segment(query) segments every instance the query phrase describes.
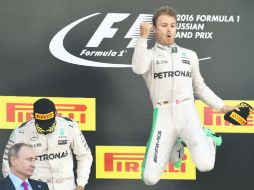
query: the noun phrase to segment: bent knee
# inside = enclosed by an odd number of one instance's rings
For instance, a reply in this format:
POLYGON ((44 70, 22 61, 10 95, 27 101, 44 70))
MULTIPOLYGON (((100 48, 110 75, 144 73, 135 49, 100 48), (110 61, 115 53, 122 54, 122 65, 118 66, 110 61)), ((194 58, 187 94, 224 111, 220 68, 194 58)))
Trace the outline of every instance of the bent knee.
POLYGON ((214 167, 214 161, 210 160, 206 160, 202 161, 202 162, 198 164, 197 168, 200 172, 204 172, 211 171, 214 167))
POLYGON ((144 174, 142 179, 145 184, 148 185, 154 185, 158 182, 160 178, 156 178, 156 177, 150 174, 144 174))

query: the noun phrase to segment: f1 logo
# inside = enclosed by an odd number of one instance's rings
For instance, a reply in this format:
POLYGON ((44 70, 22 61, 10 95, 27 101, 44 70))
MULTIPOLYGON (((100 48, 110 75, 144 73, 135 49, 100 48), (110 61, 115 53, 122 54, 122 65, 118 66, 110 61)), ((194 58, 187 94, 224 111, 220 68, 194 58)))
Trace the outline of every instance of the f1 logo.
MULTIPOLYGON (((117 22, 120 22, 126 19, 130 14, 128 13, 108 13, 96 31, 87 44, 86 47, 98 47, 104 38, 113 38, 118 29, 119 28, 112 28, 112 25, 117 22)), ((140 14, 134 23, 126 34, 124 38, 132 38, 131 42, 128 44, 127 48, 133 48, 135 45, 139 35, 139 29, 140 23, 145 22, 149 22, 151 23, 152 18, 152 14, 140 14)))

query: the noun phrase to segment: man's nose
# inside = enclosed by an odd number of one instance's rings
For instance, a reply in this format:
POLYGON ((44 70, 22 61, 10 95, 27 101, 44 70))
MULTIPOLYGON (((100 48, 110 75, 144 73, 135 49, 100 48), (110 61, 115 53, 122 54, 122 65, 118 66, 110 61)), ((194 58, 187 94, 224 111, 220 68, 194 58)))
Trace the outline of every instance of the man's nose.
POLYGON ((34 159, 31 163, 31 166, 34 167, 35 167, 35 161, 34 159))

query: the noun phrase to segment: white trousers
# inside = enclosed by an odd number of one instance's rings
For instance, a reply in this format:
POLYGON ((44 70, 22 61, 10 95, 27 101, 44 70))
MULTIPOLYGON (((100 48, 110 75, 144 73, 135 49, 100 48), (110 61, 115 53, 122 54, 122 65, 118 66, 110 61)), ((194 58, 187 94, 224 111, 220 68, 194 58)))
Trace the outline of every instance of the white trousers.
POLYGON ((176 141, 178 137, 181 137, 186 144, 190 152, 192 159, 198 170, 203 171, 208 171, 213 169, 215 161, 215 149, 216 149, 211 140, 208 139, 203 130, 194 102, 190 100, 181 103, 172 105, 168 104, 159 105, 154 108, 153 123, 152 128, 148 142, 146 148, 146 152, 144 160, 142 166, 142 179, 144 183, 148 185, 152 185, 156 184, 159 180, 165 168, 169 161, 169 156, 171 152, 172 148, 176 141))

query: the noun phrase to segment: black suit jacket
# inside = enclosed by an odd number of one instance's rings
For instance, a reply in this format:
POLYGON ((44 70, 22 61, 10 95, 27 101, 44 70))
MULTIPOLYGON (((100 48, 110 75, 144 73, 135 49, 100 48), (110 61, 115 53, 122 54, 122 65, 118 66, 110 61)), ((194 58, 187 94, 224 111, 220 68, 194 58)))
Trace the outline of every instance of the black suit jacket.
MULTIPOLYGON (((28 179, 28 180, 31 185, 33 189, 34 190, 49 190, 48 185, 46 183, 39 181, 31 179, 28 179)), ((15 190, 15 187, 11 180, 9 176, 8 175, 5 179, 0 182, 0 190, 15 190)))

